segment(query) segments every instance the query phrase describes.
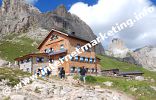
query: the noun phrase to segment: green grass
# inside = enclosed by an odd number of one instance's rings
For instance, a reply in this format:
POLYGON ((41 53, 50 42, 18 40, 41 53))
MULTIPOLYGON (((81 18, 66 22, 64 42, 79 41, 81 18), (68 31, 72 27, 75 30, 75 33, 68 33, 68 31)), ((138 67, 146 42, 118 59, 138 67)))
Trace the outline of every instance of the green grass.
POLYGON ((156 100, 156 91, 149 86, 156 86, 156 82, 151 82, 150 79, 152 79, 156 80, 156 73, 154 72, 149 71, 139 66, 134 65, 123 62, 118 61, 114 59, 110 58, 106 56, 104 56, 98 55, 97 58, 98 56, 101 60, 100 63, 102 67, 102 69, 106 69, 119 68, 121 72, 122 71, 140 71, 144 72, 144 77, 148 80, 140 81, 133 80, 129 80, 126 78, 118 78, 114 77, 100 76, 87 76, 86 79, 88 84, 100 85, 101 86, 105 88, 109 88, 125 92, 126 93, 133 96, 138 100, 156 100), (103 84, 103 82, 105 82, 108 81, 113 82, 113 86, 112 87, 108 87, 103 84), (132 88, 136 88, 137 89, 136 91, 132 91, 132 88))
POLYGON ((151 84, 150 83, 150 82, 143 81, 127 80, 124 78, 123 79, 121 78, 105 77, 97 77, 89 76, 85 79, 87 80, 87 83, 89 79, 89 83, 97 84, 100 85, 105 88, 107 87, 107 88, 111 88, 117 90, 119 90, 128 94, 128 95, 132 95, 133 96, 138 100, 155 100, 156 96, 156 91, 151 88, 150 85, 154 86, 151 84), (112 87, 108 87, 103 84, 101 83, 108 81, 113 82, 113 86, 112 87), (137 89, 136 91, 132 91, 132 88, 136 88, 137 89), (92 83, 90 79, 93 79, 94 80, 92 83))
POLYGON ((144 72, 144 76, 147 77, 154 78, 152 79, 156 80, 156 72, 152 72, 145 69, 143 67, 132 64, 127 63, 118 61, 114 59, 107 57, 108 56, 97 55, 97 57, 101 59, 100 64, 102 67, 100 68, 105 69, 110 69, 117 68, 121 71, 125 71, 123 72, 130 71, 139 71, 144 72))
POLYGON ((7 36, 2 39, 4 40, 0 40, 0 58, 1 58, 5 60, 13 62, 16 57, 22 56, 29 53, 35 52, 37 51, 36 47, 37 49, 37 45, 33 45, 32 47, 32 43, 35 42, 31 39, 25 36, 18 37, 17 35, 13 34, 8 36, 7 36))
POLYGON ((0 82, 3 78, 4 80, 8 79, 10 81, 6 84, 13 87, 14 86, 20 82, 20 78, 25 77, 27 77, 31 75, 30 73, 24 72, 18 69, 4 68, 0 68, 0 82))

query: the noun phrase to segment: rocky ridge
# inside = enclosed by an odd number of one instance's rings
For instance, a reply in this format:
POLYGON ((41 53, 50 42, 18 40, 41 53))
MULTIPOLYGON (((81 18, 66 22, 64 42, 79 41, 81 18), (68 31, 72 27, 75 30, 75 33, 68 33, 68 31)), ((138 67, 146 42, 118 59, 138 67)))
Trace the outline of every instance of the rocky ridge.
POLYGON ((114 38, 111 42, 109 46, 108 51, 104 52, 106 53, 106 55, 120 58, 125 58, 126 57, 128 53, 133 52, 127 48, 122 40, 117 38, 114 38))
POLYGON ((136 62, 137 62, 143 66, 145 68, 152 71, 156 71, 156 47, 150 46, 146 46, 144 47, 134 51, 131 55, 134 59, 135 57, 136 62))
POLYGON ((133 51, 128 49, 124 44, 124 42, 120 39, 113 39, 110 45, 110 47, 106 53, 105 53, 106 55, 118 58, 118 60, 134 64, 144 67, 144 68, 149 70, 152 71, 156 71, 156 47, 152 46, 146 46, 142 48, 137 49, 133 51))

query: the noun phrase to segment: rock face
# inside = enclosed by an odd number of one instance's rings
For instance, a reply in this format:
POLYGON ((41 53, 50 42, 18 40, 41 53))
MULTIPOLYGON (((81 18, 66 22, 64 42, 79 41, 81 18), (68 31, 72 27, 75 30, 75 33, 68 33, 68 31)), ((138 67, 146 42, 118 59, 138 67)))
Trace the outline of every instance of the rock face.
POLYGON ((123 41, 119 39, 113 39, 112 42, 109 47, 108 51, 105 51, 105 54, 109 56, 116 57, 118 60, 134 64, 144 67, 144 68, 152 71, 156 71, 156 47, 148 46, 138 49, 134 51, 130 50, 127 48, 125 46, 123 41))
POLYGON ((115 38, 115 40, 114 38, 109 46, 109 48, 107 52, 106 53, 107 55, 115 57, 122 58, 126 57, 128 52, 129 52, 131 51, 127 48, 125 46, 123 41, 117 38, 115 38))
MULTIPOLYGON (((25 0, 3 0, 2 5, 0 9, 0 25, 1 23, 0 30, 0 37, 3 38, 3 36, 13 33, 16 33, 21 34, 25 33, 29 36, 34 39, 43 39, 48 33, 53 28, 60 29, 58 30, 64 31, 67 33, 75 32, 75 35, 81 37, 82 37, 87 40, 91 40, 95 38, 97 38, 96 37, 88 25, 80 19, 75 15, 73 15, 67 11, 65 7, 63 5, 59 6, 56 10, 45 13, 41 13, 37 8, 31 5, 26 3, 25 0)), ((98 45, 100 46, 97 46, 96 51, 98 53, 103 53, 104 51, 102 45, 98 45)))
POLYGON ((149 46, 145 46, 147 47, 144 47, 140 49, 133 51, 135 52, 131 54, 134 59, 135 57, 135 60, 145 68, 152 71, 156 71, 156 47, 149 46))
POLYGON ((34 24, 36 24, 31 22, 34 22, 35 18, 34 19, 35 14, 36 16, 40 14, 39 10, 36 8, 28 4, 26 4, 24 0, 3 0, 2 5, 0 11, 0 21, 1 27, 0 25, 0 30, 1 38, 3 35, 7 35, 7 33, 13 33, 13 32, 15 33, 26 32, 30 26, 31 27, 34 24))

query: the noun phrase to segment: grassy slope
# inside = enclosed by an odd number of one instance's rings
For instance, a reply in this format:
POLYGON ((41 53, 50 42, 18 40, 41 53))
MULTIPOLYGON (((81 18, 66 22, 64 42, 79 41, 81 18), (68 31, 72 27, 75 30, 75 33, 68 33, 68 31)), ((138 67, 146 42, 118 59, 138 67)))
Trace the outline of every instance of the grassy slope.
POLYGON ((19 78, 26 77, 30 76, 31 74, 26 72, 20 71, 22 70, 7 68, 0 68, 0 82, 2 79, 6 79, 10 81, 6 84, 10 86, 14 86, 20 82, 19 78))
POLYGON ((141 67, 136 65, 123 62, 118 61, 114 59, 104 56, 98 55, 99 58, 101 58, 100 66, 101 64, 102 68, 102 69, 106 69, 119 68, 121 72, 122 71, 139 71, 144 72, 144 76, 146 77, 150 77, 156 80, 156 72, 152 72, 145 69, 141 67))
MULTIPOLYGON (((151 88, 150 86, 156 86, 156 82, 150 82, 151 78, 155 80, 156 80, 156 73, 154 72, 149 71, 141 67, 134 65, 118 61, 105 56, 98 55, 99 58, 101 58, 101 62, 100 63, 102 67, 102 69, 105 69, 118 68, 122 71, 141 71, 145 73, 144 75, 147 80, 143 81, 128 80, 124 78, 117 78, 102 76, 97 77, 93 77, 91 76, 87 77, 87 79, 90 83, 99 84, 105 87, 102 83, 108 81, 109 81, 113 82, 113 86, 111 88, 125 92, 128 94, 132 95, 138 100, 156 100, 156 91, 151 88), (133 88, 137 88, 137 90, 135 91, 130 90, 133 88)), ((108 88, 110 88, 109 86, 108 88)))
POLYGON ((37 51, 36 47, 37 47, 36 45, 32 46, 32 44, 34 41, 25 36, 17 37, 14 33, 13 35, 6 36, 6 37, 2 39, 4 40, 0 40, 0 58, 13 62, 15 58, 23 55, 37 51))

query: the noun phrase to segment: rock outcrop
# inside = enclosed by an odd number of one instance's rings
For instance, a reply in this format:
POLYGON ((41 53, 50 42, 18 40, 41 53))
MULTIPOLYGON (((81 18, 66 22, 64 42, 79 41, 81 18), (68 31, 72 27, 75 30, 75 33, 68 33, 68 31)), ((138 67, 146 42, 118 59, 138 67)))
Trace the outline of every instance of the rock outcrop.
POLYGON ((119 60, 125 62, 130 63, 144 67, 144 68, 152 71, 156 71, 156 47, 152 46, 148 46, 138 49, 134 50, 136 51, 129 50, 131 49, 126 48, 123 41, 119 39, 113 39, 112 42, 109 47, 108 51, 105 51, 105 54, 109 56, 114 57, 119 60))
MULTIPOLYGON (((87 24, 77 17, 77 16, 70 13, 69 13, 63 5, 60 5, 56 10, 45 13, 41 13, 37 8, 25 2, 25 0, 3 0, 2 5, 0 11, 0 25, 1 23, 0 30, 0 38, 3 38, 3 36, 13 33, 21 34, 25 33, 29 36, 34 39, 43 39, 51 30, 53 28, 60 29, 58 30, 64 31, 67 33, 75 32, 75 35, 87 40, 92 40, 96 37, 93 32, 87 24)), ((97 46, 96 51, 98 53, 103 53, 104 51, 102 46, 101 44, 97 46)))
POLYGON ((0 67, 5 67, 10 64, 9 63, 9 62, 4 60, 0 59, 0 67))
POLYGON ((115 38, 115 40, 114 38, 109 46, 109 48, 107 52, 106 51, 106 55, 115 57, 122 58, 126 57, 129 52, 131 52, 125 45, 123 41, 121 39, 115 38))
POLYGON ((135 52, 131 54, 134 59, 135 57, 136 62, 137 62, 145 68, 152 71, 156 71, 156 47, 148 46, 141 48, 134 51, 135 52))
POLYGON ((40 11, 36 8, 29 4, 25 3, 25 0, 3 0, 2 5, 0 11, 0 25, 1 23, 0 30, 0 34, 1 34, 0 36, 2 37, 8 33, 23 33, 28 31, 28 28, 33 26, 34 24, 35 26, 35 16, 38 16, 40 13, 40 11))

